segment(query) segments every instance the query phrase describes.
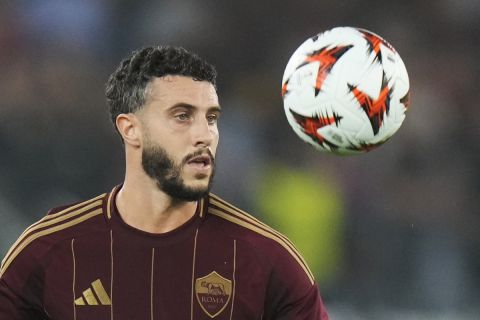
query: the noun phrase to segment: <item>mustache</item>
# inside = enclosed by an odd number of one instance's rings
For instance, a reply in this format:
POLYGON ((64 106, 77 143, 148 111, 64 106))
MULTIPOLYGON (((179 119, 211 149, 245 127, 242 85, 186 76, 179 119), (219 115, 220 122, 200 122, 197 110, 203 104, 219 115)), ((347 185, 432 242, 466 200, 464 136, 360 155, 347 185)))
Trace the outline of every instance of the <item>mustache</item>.
POLYGON ((215 158, 209 148, 204 148, 206 149, 201 149, 189 154, 183 159, 182 164, 183 165, 184 165, 189 161, 194 158, 198 156, 202 156, 206 155, 209 156, 210 159, 213 166, 215 163, 215 158))

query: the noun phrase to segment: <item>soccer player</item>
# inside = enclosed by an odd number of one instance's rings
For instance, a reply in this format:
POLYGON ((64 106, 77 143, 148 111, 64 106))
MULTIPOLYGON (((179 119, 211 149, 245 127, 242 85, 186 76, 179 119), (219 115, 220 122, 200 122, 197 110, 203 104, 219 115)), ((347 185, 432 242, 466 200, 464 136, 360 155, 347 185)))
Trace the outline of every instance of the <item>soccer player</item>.
POLYGON ((126 163, 125 180, 111 191, 82 202, 52 209, 45 217, 25 230, 3 259, 0 271, 0 320, 29 319, 90 320, 175 319, 328 319, 313 276, 302 257, 287 238, 250 215, 209 192, 215 166, 215 155, 219 137, 217 124, 221 111, 216 90, 216 72, 214 67, 196 55, 178 47, 148 47, 137 51, 124 60, 108 80, 106 94, 112 120, 124 144, 126 163))

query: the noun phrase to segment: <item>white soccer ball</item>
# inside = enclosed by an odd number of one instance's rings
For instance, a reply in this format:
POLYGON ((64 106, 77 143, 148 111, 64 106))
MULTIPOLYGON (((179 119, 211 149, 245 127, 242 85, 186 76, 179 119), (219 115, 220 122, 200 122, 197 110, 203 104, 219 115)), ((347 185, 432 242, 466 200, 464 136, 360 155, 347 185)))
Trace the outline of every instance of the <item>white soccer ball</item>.
POLYGON ((384 143, 400 128, 409 105, 409 79, 404 63, 395 49, 381 37, 367 30, 350 27, 337 27, 319 34, 306 40, 292 55, 285 69, 282 81, 282 94, 285 112, 289 123, 295 132, 301 139, 322 151, 348 155, 367 152, 384 143))

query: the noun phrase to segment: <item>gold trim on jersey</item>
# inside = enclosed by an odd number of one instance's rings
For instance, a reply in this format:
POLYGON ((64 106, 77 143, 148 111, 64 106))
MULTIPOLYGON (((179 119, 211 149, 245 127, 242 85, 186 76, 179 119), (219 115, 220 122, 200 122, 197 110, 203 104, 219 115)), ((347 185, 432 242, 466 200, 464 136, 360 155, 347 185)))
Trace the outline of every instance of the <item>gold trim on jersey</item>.
POLYGON ((76 264, 74 246, 74 239, 75 241, 74 237, 71 241, 72 262, 73 264, 73 274, 72 285, 73 297, 74 303, 73 301, 73 306, 74 320, 76 320, 77 319, 76 314, 76 305, 77 303, 75 287, 76 281, 76 264))
POLYGON ((294 245, 286 236, 259 220, 253 216, 238 208, 234 206, 215 195, 211 194, 213 200, 211 203, 221 208, 226 211, 231 213, 241 218, 241 219, 250 221, 251 223, 261 227, 264 229, 273 233, 284 240, 288 245, 298 253, 300 259, 306 264, 301 255, 296 249, 294 245))
POLYGON ((111 302, 110 307, 110 316, 111 320, 113 320, 113 293, 114 269, 114 262, 113 257, 114 259, 113 252, 113 232, 114 231, 110 230, 110 252, 111 266, 110 273, 111 271, 110 278, 110 298, 111 302))
POLYGON ((152 248, 151 263, 151 272, 150 291, 150 306, 151 320, 155 319, 154 318, 154 301, 153 297, 154 293, 154 270, 155 252, 155 248, 152 248))
POLYGON ((106 193, 105 193, 88 200, 87 200, 83 202, 69 207, 64 209, 63 210, 56 213, 47 215, 37 223, 39 223, 43 220, 47 220, 55 218, 63 214, 74 210, 84 205, 86 205, 90 203, 95 202, 98 200, 103 200, 104 196, 105 198, 106 193))
POLYGON ((284 240, 298 256, 298 257, 303 263, 309 271, 309 272, 313 277, 313 274, 308 267, 308 265, 301 254, 297 250, 294 245, 286 236, 259 220, 253 216, 238 208, 227 202, 215 195, 211 194, 213 200, 212 204, 216 205, 233 214, 243 219, 245 219, 261 227, 265 230, 269 231, 273 233, 284 240), (234 213, 237 212, 238 214, 234 213))
POLYGON ((236 239, 234 239, 233 244, 233 263, 232 282, 232 287, 233 285, 232 292, 232 301, 230 315, 230 320, 234 319, 233 318, 233 312, 235 300, 235 296, 236 280, 235 276, 236 272, 236 246, 236 239))
POLYGON ((111 303, 111 301, 105 289, 102 284, 100 279, 98 279, 93 282, 92 281, 92 286, 99 300, 102 305, 110 305, 111 303))
POLYGON ((258 233, 275 241, 285 248, 300 265, 307 275, 312 285, 315 281, 313 275, 307 264, 301 255, 294 246, 289 239, 280 233, 249 214, 229 204, 212 194, 210 194, 210 200, 211 204, 221 209, 221 210, 210 207, 208 212, 234 223, 258 233))
POLYGON ((37 222, 28 227, 19 237, 15 243, 11 247, 5 256, 2 262, 2 269, 3 265, 7 259, 25 237, 31 231, 41 228, 63 220, 60 216, 67 214, 80 207, 83 207, 74 212, 81 213, 102 203, 100 199, 107 194, 103 194, 91 199, 74 205, 54 214, 47 215, 45 216, 37 222), (53 220, 55 222, 48 222, 53 220))
POLYGON ((199 217, 202 218, 203 218, 204 212, 204 200, 203 198, 198 201, 198 206, 200 207, 199 210, 199 217))
POLYGON ((106 208, 107 218, 110 219, 111 219, 111 202, 113 195, 113 190, 116 190, 114 189, 113 189, 108 196, 107 201, 106 208))
POLYGON ((111 305, 111 301, 100 279, 96 279, 96 280, 92 282, 90 287, 83 291, 81 296, 74 301, 75 306, 94 305, 111 305))
POLYGON ((191 320, 193 320, 193 313, 194 299, 194 295, 195 275, 195 270, 196 256, 197 244, 198 230, 199 232, 198 227, 197 227, 194 239, 193 255, 192 270, 192 278, 191 297, 191 320))
MULTIPOLYGON (((78 297, 80 298, 74 300, 74 304, 75 306, 79 305, 77 306, 82 306, 86 305, 86 303, 84 299, 83 300, 83 296, 78 297)), ((75 320, 76 318, 76 311, 75 311, 74 318, 75 320)), ((75 310, 76 310, 77 309, 73 309, 75 310)))
MULTIPOLYGON (((117 186, 112 189, 112 190, 108 195, 107 199, 106 208, 106 214, 108 219, 111 219, 112 215, 112 204, 114 200, 114 196, 116 195, 118 190, 121 186, 117 186)), ((204 208, 205 202, 203 198, 202 199, 198 201, 199 211, 199 217, 203 217, 204 215, 204 208)))
MULTIPOLYGON (((7 255, 4 260, 2 266, 0 270, 0 279, 4 273, 12 262, 20 252, 32 242, 38 238, 47 235, 51 234, 78 224, 95 216, 104 213, 101 207, 88 213, 84 213, 87 209, 82 208, 76 211, 74 211, 58 218, 54 223, 62 221, 78 215, 80 216, 72 220, 51 227, 46 229, 41 230, 28 236, 28 233, 18 241, 19 245, 14 248, 11 254, 7 255)), ((45 224, 39 224, 34 228, 31 229, 31 231, 50 225, 51 220, 45 222, 45 224)), ((101 205, 101 201, 99 204, 101 205)))
POLYGON ((116 186, 115 186, 108 195, 106 207, 106 211, 108 219, 111 219, 112 213, 111 215, 112 210, 111 208, 114 196, 117 192, 117 191, 120 187, 120 185, 116 186))
POLYGON ((83 296, 85 299, 88 305, 97 305, 99 304, 93 293, 92 289, 90 288, 87 289, 83 291, 83 296))

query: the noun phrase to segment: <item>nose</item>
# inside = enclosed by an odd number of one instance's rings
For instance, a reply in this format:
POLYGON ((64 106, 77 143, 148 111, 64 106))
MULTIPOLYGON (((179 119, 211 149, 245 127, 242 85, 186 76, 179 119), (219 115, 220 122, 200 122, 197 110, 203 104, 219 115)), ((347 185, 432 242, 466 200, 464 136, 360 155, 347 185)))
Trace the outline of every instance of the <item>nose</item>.
POLYGON ((197 120, 192 127, 192 138, 194 146, 205 146, 207 147, 211 145, 215 138, 217 134, 216 127, 209 124, 207 119, 203 118, 197 120))

